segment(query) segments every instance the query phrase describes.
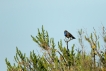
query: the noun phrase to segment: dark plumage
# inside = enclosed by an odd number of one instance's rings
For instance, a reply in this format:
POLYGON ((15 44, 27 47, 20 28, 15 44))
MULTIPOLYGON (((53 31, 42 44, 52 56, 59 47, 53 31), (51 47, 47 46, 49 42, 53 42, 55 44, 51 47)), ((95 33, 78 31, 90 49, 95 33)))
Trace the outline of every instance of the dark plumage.
POLYGON ((64 32, 65 37, 75 39, 75 37, 70 33, 66 30, 64 32))

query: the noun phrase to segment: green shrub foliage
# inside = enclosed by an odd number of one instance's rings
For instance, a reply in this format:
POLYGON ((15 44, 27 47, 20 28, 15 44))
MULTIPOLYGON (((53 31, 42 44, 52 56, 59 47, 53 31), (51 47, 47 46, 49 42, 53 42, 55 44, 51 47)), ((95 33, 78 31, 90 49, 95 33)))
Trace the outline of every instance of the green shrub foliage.
MULTIPOLYGON (((68 43, 64 46, 63 47, 62 40, 59 41, 57 46, 55 45, 54 38, 50 38, 48 32, 44 30, 43 26, 42 25, 41 32, 39 28, 38 31, 38 35, 34 37, 34 36, 31 35, 31 37, 34 42, 39 45, 39 46, 42 50, 42 55, 37 55, 34 51, 30 51, 30 56, 28 57, 17 48, 19 47, 16 47, 16 55, 14 57, 15 63, 13 64, 10 63, 6 57, 5 61, 7 66, 7 71, 106 71, 106 39, 106 30, 104 26, 102 27, 102 31, 99 36, 94 28, 93 34, 92 32, 89 36, 86 32, 85 34, 86 31, 80 30, 78 30, 78 37, 74 40, 78 40, 80 46, 77 46, 76 43, 71 46, 69 45, 67 44, 72 42, 70 42, 65 40, 64 42, 68 43), (87 53, 87 48, 90 49, 91 49, 91 51, 87 53), (103 39, 104 40, 100 42, 99 38, 103 39), (89 44, 90 46, 87 47, 85 46, 89 44), (78 47, 78 49, 74 49, 77 47, 78 47), (67 49, 70 48, 71 47, 71 49, 67 49), (103 44, 101 43, 104 42, 103 44), (103 48, 104 50, 101 49, 103 48)), ((72 41, 71 39, 70 41, 72 41)))

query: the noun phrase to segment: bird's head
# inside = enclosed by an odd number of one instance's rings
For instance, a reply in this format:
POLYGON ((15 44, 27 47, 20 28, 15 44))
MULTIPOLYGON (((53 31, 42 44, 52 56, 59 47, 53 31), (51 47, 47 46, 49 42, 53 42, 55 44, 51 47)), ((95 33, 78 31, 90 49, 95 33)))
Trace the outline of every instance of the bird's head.
POLYGON ((68 31, 66 29, 64 32, 65 37, 66 36, 68 31))
POLYGON ((64 32, 67 32, 67 30, 64 30, 64 32))

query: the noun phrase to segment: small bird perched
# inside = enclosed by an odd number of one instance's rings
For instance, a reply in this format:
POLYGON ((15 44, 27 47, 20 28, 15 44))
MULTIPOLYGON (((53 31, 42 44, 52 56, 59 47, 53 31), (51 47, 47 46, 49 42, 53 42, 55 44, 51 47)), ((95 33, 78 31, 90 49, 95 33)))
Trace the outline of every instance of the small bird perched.
POLYGON ((75 39, 75 37, 70 33, 66 30, 64 32, 65 37, 75 39))

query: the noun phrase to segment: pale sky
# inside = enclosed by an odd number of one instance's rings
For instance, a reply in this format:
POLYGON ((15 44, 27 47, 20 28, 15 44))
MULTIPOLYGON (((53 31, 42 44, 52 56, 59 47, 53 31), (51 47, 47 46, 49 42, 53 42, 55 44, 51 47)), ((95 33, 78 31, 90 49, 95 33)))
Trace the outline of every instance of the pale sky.
POLYGON ((94 27, 96 28, 98 32, 100 31, 101 23, 105 26, 106 26, 106 0, 16 0, 0 0, 0 67, 1 71, 6 71, 6 69, 5 58, 7 57, 9 61, 13 64, 15 62, 14 59, 15 54, 16 50, 16 45, 22 52, 27 54, 27 57, 29 57, 29 55, 30 51, 35 50, 36 53, 37 53, 36 49, 38 49, 39 48, 37 44, 33 42, 30 36, 31 35, 36 36, 37 34, 37 28, 41 28, 42 24, 44 26, 45 30, 47 30, 49 34, 49 36, 54 38, 56 44, 61 39, 62 39, 64 43, 64 30, 67 30, 73 34, 76 38, 76 39, 69 43, 70 48, 71 46, 71 44, 78 44, 78 38, 77 40, 78 35, 77 30, 83 28, 81 29, 86 28, 88 32, 92 32, 94 27))

